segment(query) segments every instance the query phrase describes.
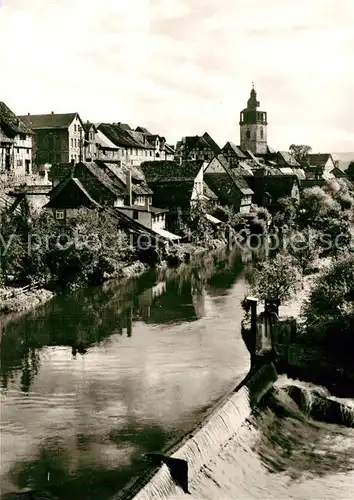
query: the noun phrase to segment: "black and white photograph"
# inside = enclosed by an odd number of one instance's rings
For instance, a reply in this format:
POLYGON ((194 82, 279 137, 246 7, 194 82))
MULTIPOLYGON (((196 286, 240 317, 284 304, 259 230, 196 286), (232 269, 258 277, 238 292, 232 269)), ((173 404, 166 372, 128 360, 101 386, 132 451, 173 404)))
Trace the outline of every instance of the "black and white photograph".
POLYGON ((354 0, 0 0, 0 500, 350 500, 354 498, 354 0))

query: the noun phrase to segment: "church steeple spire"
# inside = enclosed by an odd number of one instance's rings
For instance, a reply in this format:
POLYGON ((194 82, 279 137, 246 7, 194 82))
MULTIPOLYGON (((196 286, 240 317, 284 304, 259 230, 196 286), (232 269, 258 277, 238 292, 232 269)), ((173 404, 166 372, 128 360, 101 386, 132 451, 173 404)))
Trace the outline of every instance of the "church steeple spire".
POLYGON ((252 89, 250 93, 250 98, 248 99, 247 108, 250 109, 256 109, 260 106, 260 102, 258 101, 257 100, 257 96, 256 92, 254 88, 254 84, 252 81, 252 89))
POLYGON ((240 112, 240 143, 241 149, 252 151, 255 154, 265 154, 267 151, 267 113, 263 111, 258 110, 260 103, 257 99, 257 94, 252 81, 252 87, 249 98, 247 102, 247 107, 240 112))

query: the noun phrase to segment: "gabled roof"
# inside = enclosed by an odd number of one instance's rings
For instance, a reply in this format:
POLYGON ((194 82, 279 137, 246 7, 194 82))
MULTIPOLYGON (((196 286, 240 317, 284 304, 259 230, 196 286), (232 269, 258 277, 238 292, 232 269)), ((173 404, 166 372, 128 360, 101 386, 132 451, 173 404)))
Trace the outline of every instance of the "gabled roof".
POLYGON ((175 151, 174 147, 166 143, 164 147, 164 151, 165 150, 167 154, 174 154, 175 152, 175 151))
POLYGON ((262 204, 264 195, 269 194, 273 200, 277 200, 280 198, 285 197, 290 195, 295 183, 299 186, 298 178, 294 175, 264 175, 260 176, 245 176, 244 178, 255 194, 255 202, 258 204, 262 204))
POLYGON ((278 155, 284 162, 285 163, 290 166, 299 167, 300 165, 292 155, 287 151, 278 151, 278 155))
MULTIPOLYGON (((118 184, 116 179, 112 179, 101 167, 101 166, 94 162, 81 162, 81 164, 75 165, 75 172, 74 176, 78 175, 79 166, 82 165, 86 167, 91 173, 91 174, 95 176, 103 186, 116 196, 120 196, 125 194, 125 192, 118 184)), ((85 187, 88 188, 88 186, 85 187)))
POLYGON ((10 196, 1 190, 0 193, 0 215, 4 213, 13 213, 20 214, 21 211, 19 206, 18 205, 16 198, 10 196))
POLYGON ((58 113, 43 114, 37 115, 24 115, 19 117, 25 124, 33 130, 48 129, 64 129, 68 128, 76 117, 78 117, 80 121, 83 128, 85 127, 78 113, 76 112, 74 113, 68 113, 64 114, 58 113))
MULTIPOLYGON (((251 195, 254 193, 250 189, 248 185, 243 180, 242 176, 237 174, 240 173, 240 169, 232 169, 227 159, 222 155, 224 154, 219 154, 213 158, 209 164, 204 171, 204 176, 208 175, 208 167, 213 160, 217 159, 220 163, 226 173, 227 173, 229 181, 227 182, 233 182, 236 186, 239 191, 246 195, 251 195)), ((225 182, 228 178, 224 178, 225 182)))
POLYGON ((348 178, 347 173, 340 169, 341 168, 335 167, 334 168, 331 173, 337 178, 348 178))
POLYGON ((145 149, 154 149, 154 147, 149 140, 147 136, 143 133, 131 130, 126 130, 127 134, 134 139, 140 148, 145 149))
POLYGON ((117 146, 107 137, 105 135, 101 130, 97 130, 96 137, 96 143, 103 149, 119 150, 120 148, 117 146))
POLYGON ((96 133, 97 131, 97 129, 94 123, 88 122, 87 122, 83 124, 83 127, 86 133, 90 131, 91 129, 92 127, 96 133))
POLYGON ((259 160, 250 150, 246 150, 246 151, 249 156, 257 165, 262 166, 262 164, 259 160))
POLYGON ((244 159, 247 158, 245 154, 242 152, 240 148, 233 143, 229 141, 225 145, 222 149, 222 153, 230 153, 234 155, 235 157, 244 159))
POLYGON ((31 135, 33 134, 32 130, 27 126, 25 122, 21 120, 21 117, 17 117, 10 109, 5 103, 0 101, 0 127, 3 140, 7 137, 11 139, 17 134, 19 133, 31 135))
POLYGON ((308 154, 306 158, 309 160, 311 166, 315 166, 324 167, 329 159, 333 160, 331 154, 327 153, 322 153, 320 154, 308 154))
POLYGON ((194 160, 192 161, 185 161, 180 164, 174 161, 158 161, 144 162, 139 166, 144 173, 147 183, 156 182, 174 182, 188 180, 188 179, 193 180, 193 182, 203 165, 203 160, 194 160))
POLYGON ((184 178, 186 179, 162 181, 157 181, 149 183, 154 192, 153 197, 153 205, 156 207, 168 209, 170 213, 175 214, 177 213, 179 208, 183 210, 190 210, 191 200, 194 187, 194 178, 184 178))
POLYGON ((210 148, 212 152, 216 155, 220 154, 221 150, 221 149, 218 145, 206 131, 203 135, 203 139, 206 141, 210 148))
POLYGON ((239 183, 236 179, 233 183, 228 173, 217 172, 219 173, 206 173, 204 176, 204 181, 207 185, 217 196, 220 202, 224 205, 233 205, 239 202, 241 195, 245 196, 252 195, 253 192, 242 178, 239 183))
POLYGON ((147 135, 153 135, 144 127, 139 126, 135 129, 137 132, 141 132, 147 135))
POLYGON ((81 193, 83 197, 82 201, 86 204, 87 203, 90 205, 97 206, 99 205, 91 196, 80 181, 79 179, 73 177, 69 177, 63 180, 59 185, 54 188, 50 194, 50 200, 45 206, 45 208, 73 208, 69 205, 71 205, 70 200, 68 200, 65 194, 65 190, 70 184, 74 184, 81 193), (66 205, 64 200, 66 200, 66 205))
POLYGON ((132 181, 131 188, 132 186, 132 193, 138 196, 141 195, 150 195, 154 193, 147 184, 144 175, 142 171, 137 167, 132 166, 128 167, 115 163, 108 162, 102 161, 96 161, 113 183, 117 183, 117 179, 126 189, 127 185, 127 175, 129 171, 131 173, 132 181))
POLYGON ((102 131, 104 135, 118 147, 124 147, 142 148, 146 149, 146 147, 144 146, 131 135, 128 133, 131 129, 123 129, 122 124, 118 124, 112 123, 113 124, 106 123, 102 123, 98 125, 98 129, 102 131))
POLYGON ((184 150, 187 154, 191 151, 195 149, 210 149, 215 155, 219 154, 221 150, 220 148, 207 132, 205 132, 202 137, 198 135, 194 136, 185 136, 182 140, 177 142, 176 150, 184 150))

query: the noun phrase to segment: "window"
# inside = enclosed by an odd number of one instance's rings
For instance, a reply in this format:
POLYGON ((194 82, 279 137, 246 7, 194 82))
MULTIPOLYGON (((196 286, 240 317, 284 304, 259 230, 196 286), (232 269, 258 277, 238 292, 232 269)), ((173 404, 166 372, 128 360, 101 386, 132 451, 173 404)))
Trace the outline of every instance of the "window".
POLYGON ((64 210, 56 210, 55 213, 55 218, 58 220, 63 220, 64 218, 64 210))
POLYGON ((29 149, 26 149, 26 154, 29 154, 30 153, 29 149))
POLYGON ((71 146, 73 149, 74 143, 73 138, 71 138, 71 146))
POLYGON ((74 142, 75 149, 77 146, 77 140, 75 137, 74 142))
POLYGON ((262 127, 260 130, 260 136, 262 140, 264 137, 264 132, 262 127))
POLYGON ((17 162, 17 166, 23 166, 23 160, 22 159, 18 159, 17 162))
POLYGON ((76 124, 74 124, 74 132, 78 131, 76 129, 76 124))
POLYGON ((134 210, 133 213, 133 218, 134 220, 138 220, 139 216, 139 212, 136 210, 134 210))
POLYGON ((249 129, 247 129, 246 132, 246 139, 250 139, 251 135, 251 133, 249 129))
POLYGON ((56 162, 59 163, 60 163, 61 159, 61 155, 62 154, 58 153, 56 155, 56 162))

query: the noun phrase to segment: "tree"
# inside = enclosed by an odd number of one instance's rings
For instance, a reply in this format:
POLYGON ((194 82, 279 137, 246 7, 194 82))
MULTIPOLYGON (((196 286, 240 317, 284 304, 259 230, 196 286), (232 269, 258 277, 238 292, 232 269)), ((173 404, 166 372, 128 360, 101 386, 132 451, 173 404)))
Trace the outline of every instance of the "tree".
POLYGON ((314 262, 318 259, 320 252, 318 241, 319 239, 319 233, 310 228, 306 228, 300 232, 299 231, 292 234, 286 244, 286 248, 290 255, 295 258, 297 264, 303 274, 307 274, 312 271, 314 262))
POLYGON ((347 354, 353 357, 354 351, 354 309, 353 305, 354 293, 354 254, 333 263, 330 268, 320 275, 317 279, 309 297, 304 306, 303 314, 305 321, 305 329, 303 333, 304 339, 311 343, 325 347, 331 351, 339 353, 343 356, 347 354))
POLYGON ((273 259, 268 259, 259 263, 257 267, 253 270, 249 279, 252 291, 258 297, 263 300, 269 299, 272 300, 277 300, 281 303, 285 302, 291 299, 293 295, 301 286, 301 275, 295 262, 294 258, 287 253, 281 252, 276 255, 273 259))
POLYGON ((298 215, 299 208, 299 204, 298 200, 289 196, 278 199, 278 202, 280 206, 278 211, 274 214, 273 221, 274 226, 280 229, 285 227, 285 226, 289 229, 293 228, 296 224, 296 220, 298 215))
POLYGON ((332 216, 335 217, 340 214, 342 210, 340 204, 328 193, 318 186, 313 187, 304 190, 301 198, 299 210, 299 222, 304 226, 311 226, 315 228, 322 229, 322 222, 324 217, 332 216))
POLYGON ((289 151, 294 158, 294 159, 300 163, 305 159, 312 149, 310 146, 306 145, 299 145, 293 144, 289 146, 289 151))

